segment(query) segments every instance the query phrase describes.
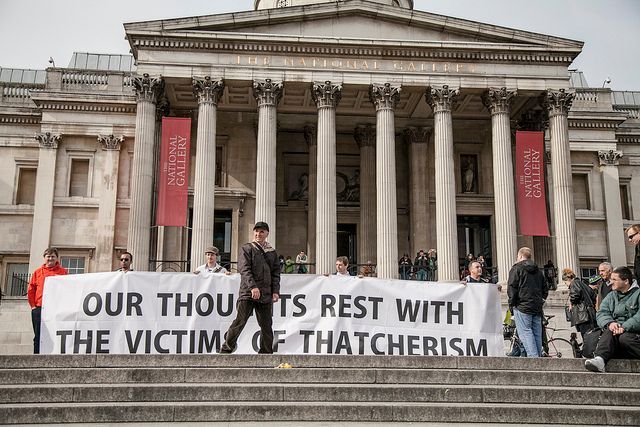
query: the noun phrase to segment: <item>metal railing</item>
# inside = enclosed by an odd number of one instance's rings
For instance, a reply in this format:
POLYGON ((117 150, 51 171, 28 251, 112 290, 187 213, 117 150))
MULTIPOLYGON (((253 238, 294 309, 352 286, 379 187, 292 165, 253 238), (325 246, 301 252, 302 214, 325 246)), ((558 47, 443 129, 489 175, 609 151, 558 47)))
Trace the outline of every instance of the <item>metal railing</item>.
POLYGON ((5 296, 24 296, 27 294, 27 290, 29 282, 29 273, 12 273, 9 284, 8 289, 8 294, 5 296))

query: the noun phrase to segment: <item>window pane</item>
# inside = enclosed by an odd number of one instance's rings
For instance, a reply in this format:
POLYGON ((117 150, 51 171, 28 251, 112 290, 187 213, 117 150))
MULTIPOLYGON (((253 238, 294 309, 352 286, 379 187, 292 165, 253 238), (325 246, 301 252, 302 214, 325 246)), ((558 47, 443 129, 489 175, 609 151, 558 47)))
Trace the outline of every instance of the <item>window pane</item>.
POLYGON ((87 197, 89 163, 89 159, 72 159, 69 190, 69 196, 73 197, 74 196, 87 197))
POLYGON ((9 263, 7 266, 7 287, 6 291, 8 296, 21 296, 25 295, 30 277, 28 271, 28 263, 9 263))
POLYGON ((83 274, 85 271, 85 261, 84 257, 61 257, 61 265, 67 270, 69 274, 83 274))

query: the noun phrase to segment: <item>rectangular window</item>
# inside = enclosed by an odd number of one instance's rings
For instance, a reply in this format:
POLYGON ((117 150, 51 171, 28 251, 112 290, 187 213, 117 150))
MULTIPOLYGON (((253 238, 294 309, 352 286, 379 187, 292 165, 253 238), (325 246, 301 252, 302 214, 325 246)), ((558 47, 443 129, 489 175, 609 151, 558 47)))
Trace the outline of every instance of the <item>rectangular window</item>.
POLYGON ((61 257, 61 265, 67 270, 69 274, 83 274, 85 271, 85 257, 61 257))
POLYGON ((37 169, 33 168, 21 167, 18 170, 18 179, 16 195, 16 204, 34 205, 35 199, 36 179, 37 169))
POLYGON ((29 263, 9 263, 7 266, 7 296, 22 296, 26 295, 28 284, 30 279, 28 271, 29 263))
POLYGON ((588 174, 577 174, 572 174, 573 188, 574 206, 576 210, 591 210, 590 202, 589 187, 588 178, 588 174))
POLYGON ((626 183, 620 186, 621 207, 622 209, 622 218, 627 220, 631 220, 630 198, 629 195, 629 187, 626 183))
POLYGON ((583 278, 587 278, 598 275, 597 267, 587 267, 585 268, 581 268, 581 277, 583 278))
POLYGON ((90 159, 74 159, 71 160, 71 164, 69 184, 69 196, 72 197, 76 196, 85 197, 89 197, 88 188, 90 159))

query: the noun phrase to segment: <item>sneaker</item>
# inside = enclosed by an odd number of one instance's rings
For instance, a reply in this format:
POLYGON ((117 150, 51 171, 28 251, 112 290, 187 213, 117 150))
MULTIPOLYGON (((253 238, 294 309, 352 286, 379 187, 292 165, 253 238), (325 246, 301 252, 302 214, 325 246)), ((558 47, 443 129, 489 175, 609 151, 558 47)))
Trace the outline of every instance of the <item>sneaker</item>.
POLYGON ((604 373, 605 371, 605 362, 603 358, 599 356, 597 356, 591 359, 587 359, 585 362, 585 368, 590 371, 604 373))

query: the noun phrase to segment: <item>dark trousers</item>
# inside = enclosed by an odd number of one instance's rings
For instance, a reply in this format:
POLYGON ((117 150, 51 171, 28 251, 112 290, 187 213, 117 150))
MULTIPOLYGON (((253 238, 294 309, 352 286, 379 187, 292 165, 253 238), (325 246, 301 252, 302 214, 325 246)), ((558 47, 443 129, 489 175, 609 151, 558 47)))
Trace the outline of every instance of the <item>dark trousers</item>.
POLYGON ((579 333, 584 341, 584 338, 585 334, 594 328, 594 325, 590 322, 586 322, 574 326, 579 333))
POLYGON ((232 323, 229 329, 225 334, 225 341, 222 347, 222 351, 233 351, 236 347, 238 338, 252 313, 255 309, 256 318, 261 330, 260 348, 258 353, 269 354, 273 353, 272 307, 272 303, 265 304, 250 300, 239 300, 237 303, 237 314, 236 318, 232 323))
POLYGON ((619 335, 614 335, 609 329, 605 329, 599 339, 594 355, 602 357, 607 363, 611 358, 634 359, 640 359, 640 334, 629 332, 625 332, 619 335))
POLYGON ((32 324, 34 332, 34 354, 39 354, 40 346, 40 335, 41 313, 41 307, 34 307, 31 312, 32 324))

